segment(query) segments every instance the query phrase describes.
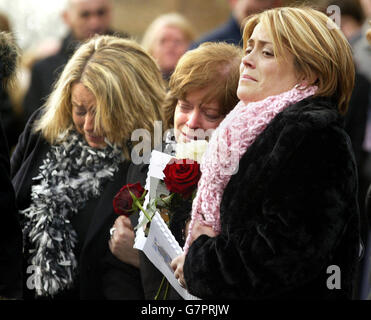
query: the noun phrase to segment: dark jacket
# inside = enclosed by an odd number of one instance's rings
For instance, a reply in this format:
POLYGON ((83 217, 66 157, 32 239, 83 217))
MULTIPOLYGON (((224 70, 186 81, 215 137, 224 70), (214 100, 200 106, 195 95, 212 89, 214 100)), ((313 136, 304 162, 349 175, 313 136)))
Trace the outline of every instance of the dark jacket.
POLYGON ((2 86, 0 86, 0 120, 4 130, 5 136, 8 142, 9 149, 11 150, 17 144, 18 138, 23 129, 22 124, 20 117, 16 114, 14 106, 10 98, 8 91, 2 86))
POLYGON ((37 61, 33 66, 31 70, 31 79, 30 86, 25 96, 23 104, 23 108, 25 121, 27 121, 32 114, 39 108, 40 108, 45 101, 48 95, 51 93, 53 84, 63 70, 64 67, 78 46, 78 42, 74 40, 71 34, 68 34, 63 40, 60 50, 56 54, 37 61))
MULTIPOLYGON (((371 106, 371 100, 369 103, 370 91, 370 85, 367 78, 356 72, 355 79, 355 84, 349 104, 348 110, 345 116, 345 129, 349 136, 352 143, 357 165, 359 176, 359 184, 358 195, 360 210, 362 212, 366 212, 365 205, 366 193, 371 181, 370 180, 365 172, 364 168, 367 163, 367 152, 364 151, 364 143, 367 124, 369 104, 371 106)), ((361 223, 361 227, 368 230, 370 221, 365 221, 361 223)), ((367 219, 367 215, 365 214, 365 219, 367 219)), ((368 219, 371 219, 370 215, 368 219)))
MULTIPOLYGON (((79 288, 76 288, 77 294, 72 293, 60 294, 64 298, 99 299, 143 299, 139 270, 116 259, 110 252, 108 247, 109 231, 117 217, 113 210, 112 202, 115 195, 125 183, 130 161, 124 161, 115 175, 113 181, 107 181, 99 198, 89 200, 85 207, 78 212, 74 219, 80 219, 85 216, 90 218, 79 224, 84 232, 77 231, 79 242, 78 246, 79 288)), ((32 133, 32 121, 39 116, 35 113, 31 118, 22 135, 11 160, 13 183, 16 194, 17 203, 20 210, 30 207, 30 199, 32 180, 47 152, 50 148, 50 144, 39 134, 32 133)), ((24 286, 25 298, 33 296, 33 292, 24 286)), ((71 220, 72 225, 78 221, 71 220)))
POLYGON ((185 279, 190 293, 203 298, 238 299, 348 299, 352 297, 355 272, 358 262, 360 246, 359 213, 357 198, 357 178, 356 165, 349 138, 343 129, 342 120, 331 101, 324 98, 310 98, 290 106, 276 116, 240 159, 238 173, 232 176, 223 194, 220 211, 221 233, 213 238, 203 235, 196 239, 190 247, 184 266, 185 279), (334 274, 328 267, 337 265, 341 272, 341 289, 328 289, 327 283, 334 274))
POLYGON ((239 24, 235 18, 232 15, 229 20, 224 24, 216 29, 205 35, 191 45, 190 48, 191 49, 197 48, 201 43, 208 42, 225 42, 239 46, 242 46, 242 32, 239 24))
POLYGON ((17 213, 14 190, 10 178, 10 168, 8 146, 2 126, 0 122, 0 208, 0 296, 8 298, 22 298, 22 292, 22 232, 17 217, 17 213))
POLYGON ((369 102, 370 85, 366 77, 356 72, 355 79, 355 84, 349 104, 349 108, 345 116, 345 129, 350 137, 352 144, 358 167, 358 168, 362 168, 363 163, 362 162, 363 144, 364 140, 367 121, 369 102))

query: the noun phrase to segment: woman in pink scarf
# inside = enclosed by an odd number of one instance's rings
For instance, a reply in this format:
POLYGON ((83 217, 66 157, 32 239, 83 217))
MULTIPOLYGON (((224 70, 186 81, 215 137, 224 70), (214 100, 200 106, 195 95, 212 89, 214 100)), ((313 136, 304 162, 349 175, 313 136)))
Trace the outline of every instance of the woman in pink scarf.
POLYGON ((172 261, 176 277, 193 294, 201 298, 250 299, 314 298, 319 299, 351 299, 360 245, 358 204, 357 199, 357 174, 351 145, 343 127, 343 116, 346 112, 354 81, 354 67, 350 47, 336 25, 325 15, 313 9, 306 8, 278 8, 248 17, 243 35, 245 55, 241 62, 239 86, 237 92, 240 102, 225 118, 213 135, 201 165, 202 175, 193 204, 191 221, 184 254, 172 261), (330 270, 341 271, 341 281, 332 281, 330 270))

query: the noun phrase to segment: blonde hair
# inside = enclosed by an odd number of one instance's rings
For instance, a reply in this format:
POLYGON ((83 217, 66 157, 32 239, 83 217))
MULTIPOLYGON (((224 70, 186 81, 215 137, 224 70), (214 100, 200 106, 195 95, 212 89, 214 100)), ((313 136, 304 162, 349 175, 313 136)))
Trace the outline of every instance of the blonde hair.
POLYGON ((239 78, 239 68, 243 54, 242 49, 234 45, 225 43, 215 43, 207 42, 202 44, 198 48, 186 52, 179 60, 175 70, 170 79, 168 92, 165 104, 165 112, 166 122, 168 127, 173 127, 175 109, 178 100, 186 97, 187 93, 193 90, 198 89, 208 88, 207 101, 217 100, 221 109, 220 113, 225 116, 238 103, 237 90, 239 78))
MULTIPOLYGON (((366 37, 369 43, 371 44, 371 28, 369 28, 366 33, 366 37)), ((369 24, 371 25, 371 20, 369 20, 369 24)))
POLYGON ((162 107, 165 96, 165 88, 160 71, 152 58, 135 41, 111 36, 99 36, 88 41, 79 48, 68 62, 56 84, 52 93, 44 105, 44 113, 36 125, 35 130, 40 131, 47 141, 52 144, 57 142, 58 136, 73 126, 72 116, 71 89, 74 83, 80 83, 90 90, 96 99, 95 131, 103 132, 108 141, 121 147, 126 158, 130 160, 129 140, 133 131, 137 129, 145 129, 152 133, 155 120, 163 120, 162 107))
POLYGON ((195 33, 191 24, 185 17, 177 13, 168 13, 159 16, 148 26, 143 36, 141 44, 145 50, 146 50, 151 54, 160 29, 166 26, 170 26, 178 28, 182 32, 185 37, 185 39, 191 42, 195 39, 195 33))
POLYGON ((282 7, 268 10, 258 14, 253 15, 247 18, 243 33, 244 49, 256 25, 261 22, 269 33, 273 43, 275 57, 285 57, 285 52, 290 52, 294 57, 294 65, 299 74, 307 80, 312 81, 309 85, 315 84, 319 87, 315 96, 325 96, 335 98, 338 105, 338 109, 341 114, 345 114, 347 110, 354 84, 355 71, 351 48, 347 40, 334 22, 324 14, 310 7, 293 8, 289 7, 282 7))

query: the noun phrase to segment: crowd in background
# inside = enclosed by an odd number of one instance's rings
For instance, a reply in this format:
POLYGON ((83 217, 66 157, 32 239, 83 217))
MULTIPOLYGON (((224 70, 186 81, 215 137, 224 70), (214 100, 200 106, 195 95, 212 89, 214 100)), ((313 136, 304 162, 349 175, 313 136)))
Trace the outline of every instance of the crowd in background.
MULTIPOLYGON (((69 0, 62 19, 68 27, 68 34, 60 42, 52 42, 46 47, 42 47, 36 52, 23 52, 18 67, 22 74, 12 82, 13 86, 1 86, 0 91, 0 116, 11 156, 16 149, 19 137, 27 127, 27 123, 38 115, 39 110, 46 102, 52 92, 58 88, 57 81, 71 57, 81 45, 97 34, 115 36, 125 40, 131 37, 123 30, 111 30, 113 3, 108 0, 69 0)), ((356 161, 359 179, 358 190, 358 201, 361 213, 361 228, 364 234, 369 234, 369 227, 371 219, 371 210, 367 211, 366 198, 371 179, 371 92, 370 88, 371 76, 371 46, 367 40, 366 35, 371 17, 371 0, 328 0, 320 8, 325 12, 330 5, 338 6, 341 11, 341 30, 351 45, 355 64, 355 83, 350 100, 348 112, 344 116, 345 129, 350 137, 356 161)), ((166 13, 156 18, 147 28, 140 43, 142 47, 156 62, 160 70, 166 90, 170 90, 169 82, 179 60, 189 50, 197 48, 204 42, 225 42, 243 47, 243 28, 245 18, 251 14, 267 9, 281 6, 283 1, 277 0, 251 1, 241 0, 229 0, 231 11, 229 20, 209 33, 196 37, 197 32, 185 16, 179 13, 166 13)), ((371 237, 363 239, 364 258, 359 273, 357 298, 367 298, 369 286, 368 272, 371 268, 367 254, 369 254, 371 237)), ((12 29, 6 16, 0 14, 0 31, 12 32, 12 29)), ((117 298, 120 292, 115 292, 110 296, 117 298)), ((17 292, 11 292, 10 296, 19 297, 17 292)), ((154 109, 159 106, 155 102, 154 109)), ((134 272, 128 268, 129 273, 134 272)))

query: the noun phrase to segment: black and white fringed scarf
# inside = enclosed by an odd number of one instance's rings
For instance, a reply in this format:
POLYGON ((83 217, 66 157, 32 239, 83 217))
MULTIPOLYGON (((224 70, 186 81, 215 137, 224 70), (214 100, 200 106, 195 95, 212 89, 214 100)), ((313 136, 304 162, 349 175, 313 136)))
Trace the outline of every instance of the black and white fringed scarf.
POLYGON ((51 147, 39 169, 38 175, 34 178, 35 182, 31 191, 31 206, 21 212, 25 217, 23 228, 24 239, 30 248, 30 263, 36 267, 35 282, 36 296, 53 296, 62 290, 71 288, 77 268, 77 261, 73 251, 78 239, 76 233, 71 224, 71 219, 86 203, 88 199, 96 198, 100 195, 103 185, 107 180, 111 180, 123 159, 122 152, 114 146, 109 145, 104 149, 95 149, 89 146, 83 137, 74 131, 70 131, 61 137, 61 143, 51 147))

